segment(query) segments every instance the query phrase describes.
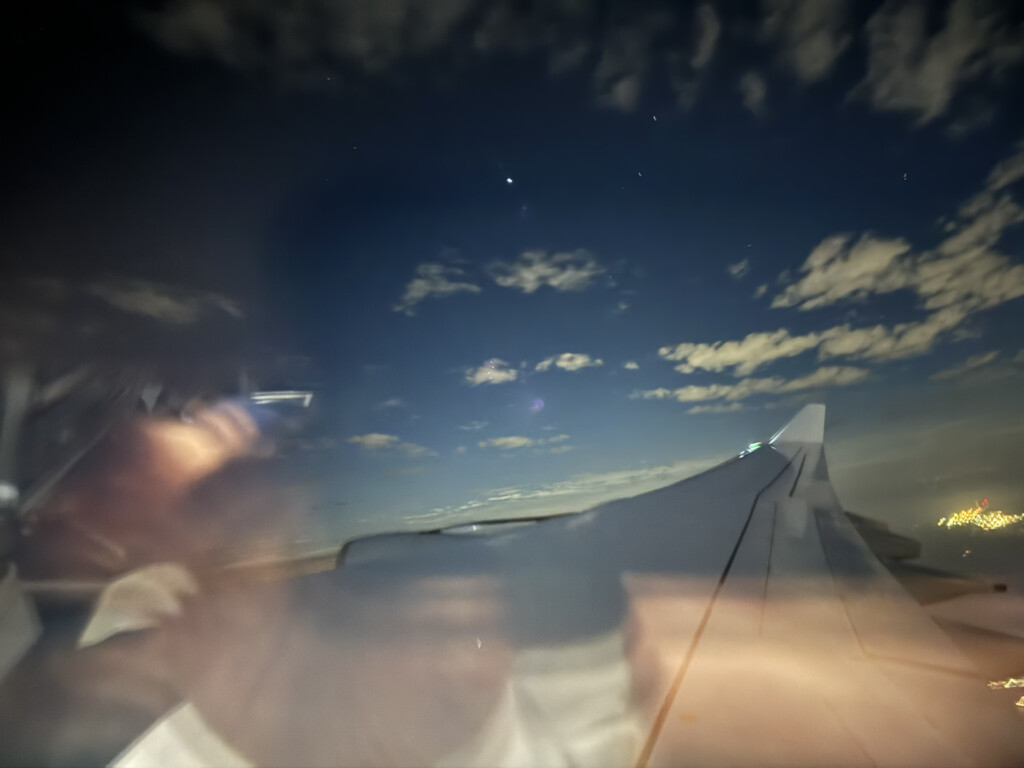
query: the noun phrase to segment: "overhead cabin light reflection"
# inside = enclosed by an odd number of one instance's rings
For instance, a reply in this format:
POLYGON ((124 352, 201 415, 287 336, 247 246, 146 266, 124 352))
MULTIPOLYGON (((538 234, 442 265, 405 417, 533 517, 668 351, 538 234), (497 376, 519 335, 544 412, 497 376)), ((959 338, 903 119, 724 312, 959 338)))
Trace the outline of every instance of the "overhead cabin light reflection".
POLYGON ((303 407, 307 407, 310 405, 313 395, 311 391, 269 391, 252 393, 250 397, 253 402, 259 404, 264 404, 273 402, 292 401, 301 402, 303 407))

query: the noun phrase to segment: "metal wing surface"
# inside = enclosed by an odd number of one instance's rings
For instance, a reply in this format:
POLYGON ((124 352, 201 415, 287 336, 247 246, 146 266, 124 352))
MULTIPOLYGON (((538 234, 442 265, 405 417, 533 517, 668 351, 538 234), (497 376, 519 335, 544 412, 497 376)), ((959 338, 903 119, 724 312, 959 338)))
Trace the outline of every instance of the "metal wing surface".
POLYGON ((541 521, 468 526, 427 533, 378 536, 349 543, 339 569, 268 587, 228 592, 212 598, 184 621, 195 648, 190 705, 233 749, 260 765, 1024 765, 1024 722, 991 693, 975 669, 871 552, 843 511, 830 483, 823 450, 824 406, 810 405, 768 442, 694 478, 580 513, 541 521))

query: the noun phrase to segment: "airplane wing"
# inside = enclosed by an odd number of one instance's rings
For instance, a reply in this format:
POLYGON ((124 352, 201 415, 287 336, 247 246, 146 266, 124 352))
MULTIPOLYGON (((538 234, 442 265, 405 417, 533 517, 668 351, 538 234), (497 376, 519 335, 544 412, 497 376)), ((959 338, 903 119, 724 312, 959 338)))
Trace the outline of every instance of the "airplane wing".
POLYGON ((554 519, 463 526, 425 533, 375 536, 346 544, 337 570, 261 587, 237 587, 199 601, 178 627, 191 646, 183 678, 190 700, 128 751, 120 765, 144 765, 147 740, 167 754, 177 726, 193 736, 203 722, 244 765, 320 765, 1024 765, 1024 723, 885 568, 844 513, 829 480, 823 447, 825 407, 810 404, 770 440, 707 472, 668 487, 554 519))

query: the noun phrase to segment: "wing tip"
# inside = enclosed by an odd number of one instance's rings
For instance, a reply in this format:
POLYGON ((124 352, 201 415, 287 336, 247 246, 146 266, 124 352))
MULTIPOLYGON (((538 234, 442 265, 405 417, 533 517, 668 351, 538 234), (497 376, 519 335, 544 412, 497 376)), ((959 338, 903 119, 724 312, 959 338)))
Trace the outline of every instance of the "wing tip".
POLYGON ((809 404, 800 410, 793 419, 783 427, 770 439, 769 443, 784 442, 792 442, 822 444, 824 439, 825 409, 824 404, 809 404))

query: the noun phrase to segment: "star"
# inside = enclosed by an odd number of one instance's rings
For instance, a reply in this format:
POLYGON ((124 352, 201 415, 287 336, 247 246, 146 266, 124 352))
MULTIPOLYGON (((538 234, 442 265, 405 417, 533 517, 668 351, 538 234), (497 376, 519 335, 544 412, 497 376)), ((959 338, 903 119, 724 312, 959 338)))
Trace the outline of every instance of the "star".
POLYGON ((507 177, 506 179, 506 183, 509 185, 513 184, 513 180, 512 177, 507 177))

